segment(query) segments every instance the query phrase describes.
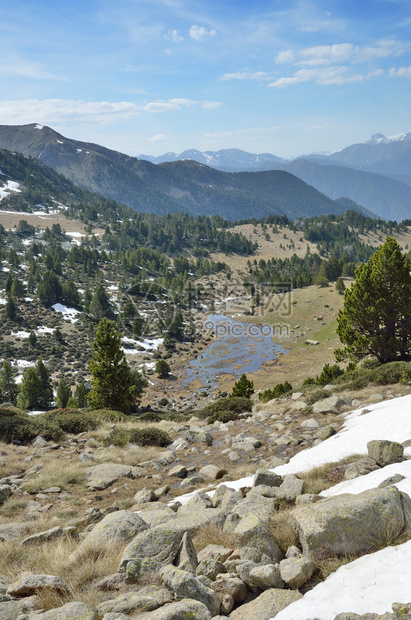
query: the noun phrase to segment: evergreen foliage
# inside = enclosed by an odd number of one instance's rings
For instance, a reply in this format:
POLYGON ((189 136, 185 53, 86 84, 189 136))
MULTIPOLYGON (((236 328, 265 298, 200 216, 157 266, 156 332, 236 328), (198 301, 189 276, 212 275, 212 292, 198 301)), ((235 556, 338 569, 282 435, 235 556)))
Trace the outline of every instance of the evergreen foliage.
POLYGON ((243 374, 237 382, 236 381, 232 390, 231 397, 235 397, 235 398, 239 397, 250 398, 254 392, 254 385, 253 381, 247 379, 246 374, 243 374))
POLYGON ((96 409, 110 409, 129 413, 136 396, 136 387, 133 383, 132 375, 121 347, 120 336, 116 331, 114 322, 104 317, 99 323, 95 339, 93 343, 94 357, 90 362, 90 367, 92 388, 87 398, 89 405, 96 409))
POLYGON ((3 402, 8 402, 14 404, 16 403, 16 399, 18 392, 18 388, 15 382, 14 376, 15 374, 9 361, 4 360, 2 367, 0 371, 0 397, 3 402))
POLYGON ((71 396, 71 390, 70 386, 67 382, 63 376, 59 382, 57 389, 57 394, 56 403, 59 408, 66 408, 68 404, 69 400, 71 396))
POLYGON ((344 293, 344 308, 339 311, 337 333, 344 347, 335 351, 337 361, 348 358, 356 360, 372 354, 382 363, 409 359, 411 352, 411 302, 410 293, 411 287, 410 262, 406 256, 402 254, 400 246, 393 238, 388 237, 386 241, 365 264, 357 267, 355 283, 344 293))
POLYGON ((259 400, 265 403, 272 399, 277 398, 285 394, 286 394, 292 390, 292 386, 287 380, 283 383, 279 383, 273 388, 268 388, 261 392, 259 392, 258 396, 259 400))
POLYGON ((50 406, 53 394, 49 373, 41 358, 40 358, 34 368, 27 368, 23 376, 22 383, 20 384, 17 402, 18 407, 22 409, 42 409, 47 410, 50 406))
POLYGON ((160 378, 166 378, 169 376, 170 372, 170 366, 165 360, 161 359, 156 362, 155 370, 159 377, 160 378))

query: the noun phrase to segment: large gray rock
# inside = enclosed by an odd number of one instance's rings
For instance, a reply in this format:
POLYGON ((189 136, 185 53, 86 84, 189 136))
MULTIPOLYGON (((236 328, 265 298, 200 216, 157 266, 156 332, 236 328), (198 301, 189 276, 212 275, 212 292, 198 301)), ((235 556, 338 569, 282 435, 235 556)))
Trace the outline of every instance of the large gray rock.
POLYGON ((26 614, 32 611, 41 607, 41 605, 38 595, 33 596, 24 598, 19 600, 9 601, 0 602, 0 620, 17 620, 21 615, 26 614))
POLYGON ((183 600, 165 605, 156 611, 140 614, 137 616, 138 620, 211 620, 212 615, 206 605, 198 601, 191 599, 183 599, 183 600))
POLYGON ((240 603, 246 600, 248 595, 248 589, 245 583, 238 577, 231 574, 220 574, 215 582, 212 583, 211 587, 219 596, 222 601, 227 594, 233 598, 234 603, 240 603))
POLYGON ((133 512, 125 510, 119 510, 105 516, 100 522, 96 524, 92 530, 83 540, 73 554, 71 559, 80 556, 82 552, 92 549, 100 549, 105 547, 108 543, 122 545, 130 541, 139 533, 148 530, 148 526, 144 520, 137 514, 133 512))
POLYGON ((379 468, 379 467, 374 459, 368 457, 364 457, 354 462, 347 465, 344 475, 345 479, 349 480, 360 476, 365 475, 379 468))
MULTIPOLYGON (((271 563, 276 563, 280 561, 282 557, 281 552, 275 539, 268 527, 253 513, 242 519, 235 529, 234 533, 237 547, 242 548, 248 548, 253 550, 255 557, 247 557, 247 559, 251 559, 256 562, 271 563)), ((240 550, 242 559, 243 555, 240 550)))
POLYGON ((145 507, 139 509, 139 514, 142 519, 146 522, 149 528, 154 527, 161 524, 166 523, 171 519, 176 519, 176 514, 173 510, 163 503, 158 502, 145 507))
POLYGON ((282 589, 284 586, 283 579, 281 578, 279 566, 278 564, 265 564, 267 565, 257 566, 250 570, 249 577, 253 585, 254 585, 262 590, 273 588, 282 589))
POLYGON ((297 507, 292 513, 293 522, 303 548, 304 555, 314 560, 333 555, 359 554, 367 552, 378 544, 388 544, 387 537, 393 538, 411 526, 406 524, 406 515, 404 511, 403 502, 409 514, 410 497, 402 493, 394 486, 384 489, 372 489, 356 495, 346 494, 328 498, 316 503, 297 507))
POLYGON ((195 573, 198 565, 198 560, 196 551, 193 543, 192 538, 189 532, 185 532, 182 539, 175 558, 173 563, 180 569, 195 573))
POLYGON ((275 494, 278 499, 283 499, 290 502, 295 500, 299 496, 303 493, 303 488, 304 484, 303 481, 293 474, 289 474, 285 476, 283 483, 279 487, 275 489, 275 494))
POLYGON ((99 490, 103 490, 109 487, 122 477, 133 478, 139 477, 138 469, 131 466, 114 463, 104 463, 92 467, 86 470, 85 475, 87 481, 87 486, 92 489, 99 490))
POLYGON ((5 501, 11 496, 12 492, 12 490, 10 486, 6 484, 2 484, 1 486, 0 484, 0 505, 4 504, 5 501))
POLYGON ((313 404, 313 413, 327 413, 331 411, 338 411, 345 402, 337 396, 333 395, 328 397, 313 404))
POLYGON ((205 605, 212 615, 217 615, 220 611, 220 600, 216 592, 212 589, 205 586, 196 576, 189 572, 177 568, 171 565, 163 567, 160 571, 160 576, 164 584, 171 589, 176 599, 182 599, 187 598, 197 600, 205 605))
POLYGON ((303 557, 290 557, 281 561, 279 567, 281 577, 290 588, 297 589, 299 588, 310 579, 316 567, 315 563, 307 558, 303 557))
POLYGON ((269 620, 275 617, 275 615, 292 603, 302 598, 302 594, 297 591, 271 588, 265 591, 254 600, 239 607, 230 613, 230 620, 269 620))
POLYGON ((283 482, 282 477, 274 472, 267 470, 259 469, 256 474, 254 478, 253 485, 255 487, 259 485, 263 485, 271 487, 279 487, 283 482))
POLYGON ((222 484, 221 483, 216 490, 212 498, 212 502, 214 507, 221 507, 221 509, 229 511, 233 509, 236 504, 243 499, 241 493, 222 484))
POLYGON ((101 603, 95 607, 100 617, 106 613, 135 613, 145 611, 151 611, 157 609, 159 606, 159 602, 154 598, 150 596, 142 594, 139 592, 129 592, 112 599, 101 603))
POLYGON ((2 542, 4 541, 15 540, 25 535, 30 527, 29 523, 19 522, 12 523, 0 524, 0 541, 2 542))
POLYGON ((16 598, 30 596, 40 592, 41 591, 54 591, 61 594, 68 594, 70 591, 68 585, 58 576, 42 574, 29 574, 22 577, 17 581, 10 585, 7 590, 7 594, 16 598))
POLYGON ((70 602, 58 608, 52 609, 46 612, 40 614, 40 613, 33 612, 29 614, 29 620, 97 620, 97 615, 94 609, 81 602, 70 602))
POLYGON ((141 532, 128 544, 123 553, 118 570, 121 572, 132 570, 136 577, 150 571, 156 571, 164 566, 172 563, 178 551, 183 535, 183 531, 173 531, 165 525, 161 525, 146 531, 141 532), (128 567, 128 563, 132 563, 133 567, 128 567))
POLYGON ((403 460, 404 447, 399 443, 385 440, 375 440, 367 443, 368 456, 376 461, 379 466, 384 467, 390 464, 400 462, 403 460))
POLYGON ((64 531, 62 527, 57 526, 48 530, 31 535, 22 540, 20 544, 23 546, 26 546, 31 544, 35 544, 44 543, 64 535, 64 531))
MULTIPOLYGON (((270 520, 273 514, 277 512, 278 504, 277 499, 265 497, 253 490, 247 495, 247 497, 237 503, 231 513, 235 513, 241 517, 246 517, 250 514, 255 514, 261 520, 266 523, 270 520)), ((256 491, 259 487, 255 487, 256 491)))
POLYGON ((223 562, 225 562, 233 552, 233 549, 220 545, 210 544, 203 548, 198 554, 198 561, 209 559, 214 559, 223 562))

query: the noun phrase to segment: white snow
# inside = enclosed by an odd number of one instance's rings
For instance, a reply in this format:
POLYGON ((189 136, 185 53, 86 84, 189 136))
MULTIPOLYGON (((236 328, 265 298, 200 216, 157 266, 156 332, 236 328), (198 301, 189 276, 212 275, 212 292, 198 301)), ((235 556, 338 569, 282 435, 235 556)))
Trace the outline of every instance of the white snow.
POLYGON ((65 143, 63 141, 59 140, 57 140, 57 143, 61 144, 65 143))
POLYGON ((26 360, 17 359, 19 360, 15 360, 14 364, 16 364, 19 369, 24 369, 35 366, 35 362, 31 362, 26 360))
POLYGON ((59 312, 63 314, 63 318, 68 321, 72 323, 74 323, 78 321, 78 315, 82 313, 79 310, 72 308, 66 306, 59 303, 55 303, 52 307, 56 312, 59 312))
POLYGON ((0 298, 0 305, 5 305, 7 303, 7 299, 3 298, 0 298))
POLYGON ((23 330, 20 331, 16 332, 12 332, 11 335, 16 337, 23 338, 29 338, 30 334, 31 333, 23 330))
MULTIPOLYGON (((155 338, 145 339, 141 341, 137 340, 127 337, 122 337, 121 340, 124 343, 128 345, 133 345, 136 347, 141 347, 148 351, 153 351, 157 350, 159 346, 163 343, 164 338, 155 338)), ((123 347, 122 349, 126 354, 133 355, 140 353, 139 349, 123 347)))
POLYGON ((370 612, 382 614, 391 610, 392 602, 406 603, 410 602, 411 564, 411 540, 403 544, 393 547, 388 547, 375 553, 364 556, 340 568, 325 580, 310 591, 301 599, 291 604, 275 616, 275 620, 299 620, 313 618, 320 620, 332 620, 338 614, 344 612, 351 612, 359 614, 370 612))
POLYGON ((35 127, 35 129, 39 129, 39 130, 43 129, 44 126, 39 124, 36 124, 35 127))
POLYGON ((9 192, 21 192, 20 185, 20 184, 14 181, 9 180, 2 186, 4 187, 0 187, 0 200, 1 200, 6 197, 11 193, 9 192))
POLYGON ((39 326, 36 331, 40 334, 44 334, 48 333, 50 334, 54 333, 54 330, 55 329, 44 326, 39 326))
MULTIPOLYGON (((275 620, 305 620, 315 618, 319 620, 333 620, 338 613, 349 612, 360 614, 371 612, 382 614, 389 611, 393 602, 406 603, 411 602, 411 540, 403 544, 387 548, 372 554, 366 555, 340 568, 306 594, 302 599, 291 604, 275 616, 275 620)), ((289 463, 272 470, 281 475, 306 471, 323 464, 337 461, 353 454, 367 454, 367 441, 381 439, 402 442, 411 439, 411 394, 405 396, 366 406, 344 415, 345 421, 342 429, 335 435, 323 442, 294 456, 289 463)), ((395 485, 398 489, 411 495, 411 459, 376 470, 367 475, 343 482, 321 493, 325 497, 346 493, 358 493, 377 486, 384 480, 398 473, 404 475, 405 479, 395 485)), ((227 486, 237 489, 252 485, 254 475, 231 482, 223 482, 227 486)), ((184 505, 194 495, 195 491, 177 498, 184 505)), ((404 454, 411 457, 411 448, 405 448, 404 454)))

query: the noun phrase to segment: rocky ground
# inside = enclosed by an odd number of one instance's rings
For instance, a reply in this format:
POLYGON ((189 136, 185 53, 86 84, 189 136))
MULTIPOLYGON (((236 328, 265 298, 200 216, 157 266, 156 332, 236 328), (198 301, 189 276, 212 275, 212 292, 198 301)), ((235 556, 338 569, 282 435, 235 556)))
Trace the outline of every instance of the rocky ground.
MULTIPOLYGON (((269 620, 343 563, 368 551, 370 526, 377 540, 389 520, 397 537, 408 537, 411 526, 411 500, 391 485, 354 496, 352 500, 337 498, 320 499, 318 493, 326 487, 402 459, 402 446, 391 442, 387 450, 377 447, 364 458, 355 457, 313 473, 281 477, 267 470, 288 461, 294 454, 325 440, 341 428, 343 411, 410 392, 405 384, 377 390, 370 388, 354 393, 333 394, 310 405, 308 394, 294 393, 291 398, 255 404, 253 410, 226 424, 193 418, 186 423, 159 422, 174 439, 166 449, 143 448, 129 444, 126 448, 105 447, 102 442, 110 427, 72 437, 60 444, 51 444, 38 437, 30 447, 2 443, 0 493, 2 505, 0 518, 1 576, 0 620, 68 619, 141 620, 171 620, 194 619, 269 620), (257 472, 250 485, 235 492, 223 483, 211 499, 200 490, 257 472), (356 520, 337 521, 340 514, 357 514, 356 520), (180 505, 178 497, 192 491, 191 498, 180 505), (315 534, 321 524, 321 537, 315 534)), ((408 617, 409 608, 398 608, 384 618, 408 617)), ((338 620, 360 617, 339 615, 338 620)))

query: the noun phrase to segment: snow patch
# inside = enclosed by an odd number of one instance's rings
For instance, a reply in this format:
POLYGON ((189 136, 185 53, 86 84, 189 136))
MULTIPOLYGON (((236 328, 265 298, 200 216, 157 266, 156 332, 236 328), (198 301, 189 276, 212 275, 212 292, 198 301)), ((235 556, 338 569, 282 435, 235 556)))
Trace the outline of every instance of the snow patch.
POLYGON ((42 130, 44 126, 39 124, 36 124, 35 127, 35 129, 42 130))
POLYGON ((52 307, 55 311, 63 314, 63 318, 68 321, 72 323, 74 323, 78 321, 78 315, 82 313, 79 310, 65 306, 59 303, 55 303, 52 307))
POLYGON ((12 192, 21 192, 20 185, 20 184, 14 181, 9 180, 2 186, 4 187, 0 187, 0 200, 1 200, 6 197, 12 192))

